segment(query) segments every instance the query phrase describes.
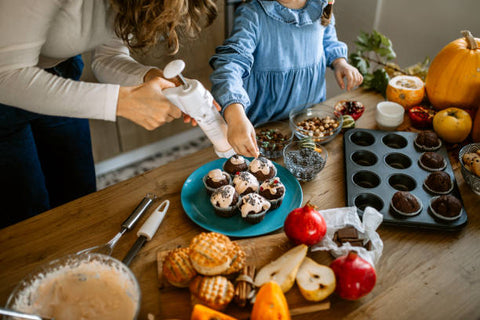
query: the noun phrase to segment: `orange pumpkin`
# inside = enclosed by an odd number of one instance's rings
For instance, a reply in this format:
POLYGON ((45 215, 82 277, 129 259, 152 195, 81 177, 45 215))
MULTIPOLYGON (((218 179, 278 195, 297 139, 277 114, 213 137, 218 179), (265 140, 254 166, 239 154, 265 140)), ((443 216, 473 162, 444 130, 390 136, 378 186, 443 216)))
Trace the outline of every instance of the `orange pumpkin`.
POLYGON ((250 319, 253 320, 269 320, 273 319, 278 320, 291 320, 290 314, 285 296, 280 286, 275 282, 271 281, 261 286, 259 291, 256 296, 250 319))
POLYGON ((203 305, 199 304, 196 304, 191 315, 191 320, 237 320, 237 319, 220 312, 203 305))
POLYGON ((477 108, 480 104, 480 39, 474 38, 469 31, 461 31, 464 37, 453 41, 442 49, 433 60, 429 68, 426 79, 426 90, 429 101, 436 109, 443 109, 448 107, 469 108, 477 108))
POLYGON ((405 75, 399 75, 389 80, 386 91, 386 96, 387 100, 398 103, 408 110, 412 107, 421 103, 425 95, 425 89, 423 81, 419 78, 415 76, 405 75))

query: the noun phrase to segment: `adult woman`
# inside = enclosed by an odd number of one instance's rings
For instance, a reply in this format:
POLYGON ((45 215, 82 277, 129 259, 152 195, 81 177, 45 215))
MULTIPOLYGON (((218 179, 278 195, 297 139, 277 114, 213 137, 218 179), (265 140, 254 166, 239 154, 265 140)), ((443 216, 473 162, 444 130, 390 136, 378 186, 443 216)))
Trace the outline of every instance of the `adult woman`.
POLYGON ((175 86, 172 82, 163 79, 161 70, 140 64, 130 57, 129 49, 146 50, 155 45, 160 36, 164 38, 171 53, 176 53, 179 48, 178 34, 194 36, 200 31, 202 26, 210 24, 217 14, 214 0, 44 0, 0 0, 0 181, 3 191, 0 195, 1 210, 0 227, 11 224, 95 190, 95 179, 87 118, 115 121, 116 116, 122 116, 150 130, 181 116, 181 111, 168 101, 162 93, 162 89, 175 86), (77 54, 92 50, 92 69, 98 80, 104 84, 75 81, 80 77, 83 64, 77 54))

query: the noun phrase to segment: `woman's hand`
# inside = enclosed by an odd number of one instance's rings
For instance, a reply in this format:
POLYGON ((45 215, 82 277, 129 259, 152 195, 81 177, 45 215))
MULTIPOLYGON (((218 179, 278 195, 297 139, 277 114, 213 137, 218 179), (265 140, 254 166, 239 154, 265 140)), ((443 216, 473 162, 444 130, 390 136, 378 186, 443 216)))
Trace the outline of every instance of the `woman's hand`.
POLYGON ((336 80, 341 89, 345 89, 345 85, 347 85, 347 91, 349 91, 360 85, 363 81, 363 77, 357 69, 349 64, 344 58, 339 58, 332 63, 336 80))
MULTIPOLYGON (((164 78, 164 76, 162 70, 156 68, 152 68, 145 74, 144 78, 144 82, 146 82, 156 77, 159 77, 164 78)), ((184 113, 183 112, 183 117, 184 123, 191 123, 192 126, 198 126, 197 122, 188 115, 184 113)), ((177 78, 171 79, 168 80, 174 83, 176 87, 182 85, 182 84, 178 78, 179 77, 175 77, 177 78)), ((216 101, 213 101, 214 104, 218 111, 222 110, 221 109, 221 108, 216 101)))
POLYGON ((174 83, 160 77, 156 76, 150 79, 141 85, 129 87, 121 87, 119 93, 117 105, 117 115, 133 121, 148 130, 153 130, 160 126, 177 118, 181 117, 182 113, 175 105, 170 102, 162 92, 163 89, 175 87, 174 83))
POLYGON ((253 126, 246 115, 242 105, 238 104, 232 104, 227 107, 224 112, 224 116, 228 126, 228 130, 227 137, 230 144, 237 153, 245 156, 258 157, 259 153, 258 147, 256 141, 256 134, 253 126))

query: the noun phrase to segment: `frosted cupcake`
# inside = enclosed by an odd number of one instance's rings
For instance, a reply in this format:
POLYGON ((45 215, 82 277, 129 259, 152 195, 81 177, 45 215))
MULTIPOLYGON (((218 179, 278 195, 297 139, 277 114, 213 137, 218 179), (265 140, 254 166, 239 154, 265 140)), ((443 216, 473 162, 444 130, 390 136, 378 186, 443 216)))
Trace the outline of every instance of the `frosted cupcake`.
POLYGON ((254 192, 258 192, 259 188, 259 183, 257 179, 250 173, 246 171, 242 171, 244 172, 237 172, 233 178, 233 185, 235 189, 241 196, 254 192))
POLYGON ((263 182, 260 186, 259 190, 259 194, 269 201, 271 205, 271 209, 277 209, 281 204, 285 195, 285 187, 281 181, 279 177, 274 177, 263 182))
POLYGON ((271 161, 264 157, 259 157, 253 160, 252 160, 249 166, 249 171, 256 177, 258 181, 262 182, 275 176, 277 172, 276 168, 271 161))
POLYGON ((229 174, 220 170, 221 169, 215 169, 210 171, 209 170, 208 174, 203 177, 203 182, 208 194, 210 195, 218 188, 222 186, 227 185, 231 183, 231 178, 229 174))
POLYGON ((269 202, 263 197, 256 193, 250 193, 241 198, 239 206, 241 213, 241 217, 246 221, 250 223, 255 224, 261 222, 264 218, 267 212, 271 206, 269 202))
POLYGON ((230 185, 225 185, 215 190, 210 197, 210 201, 214 208, 216 214, 222 217, 229 217, 234 216, 239 203, 241 199, 240 195, 236 192, 234 187, 230 185))
POLYGON ((247 171, 248 169, 248 162, 243 156, 239 155, 236 154, 231 157, 225 162, 223 166, 223 170, 233 176, 238 172, 247 171))

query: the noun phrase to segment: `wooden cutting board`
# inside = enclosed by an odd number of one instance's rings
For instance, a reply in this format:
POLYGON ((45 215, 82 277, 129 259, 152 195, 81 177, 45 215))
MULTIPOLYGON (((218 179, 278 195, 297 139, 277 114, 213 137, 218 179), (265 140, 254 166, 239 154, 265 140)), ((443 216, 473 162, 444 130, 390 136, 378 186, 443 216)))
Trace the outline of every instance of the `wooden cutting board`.
MULTIPOLYGON (((247 263, 255 266, 257 271, 266 264, 280 256, 293 246, 287 238, 284 233, 235 241, 245 249, 247 257, 247 263)), ((163 261, 168 252, 174 248, 157 251, 157 263, 159 286, 161 294, 161 313, 163 318, 184 318, 187 313, 186 310, 191 312, 190 295, 188 288, 177 288, 171 285, 163 278, 162 271, 162 267, 163 261)), ((328 300, 316 303, 305 300, 295 284, 292 289, 287 292, 286 296, 290 311, 292 316, 312 312, 329 309, 330 303, 328 300)), ((239 319, 248 319, 249 315, 251 311, 251 307, 240 308, 232 302, 224 312, 239 319)), ((308 256, 321 264, 329 265, 332 259, 328 252, 309 252, 308 256)), ((236 279, 231 279, 232 283, 236 279)))

